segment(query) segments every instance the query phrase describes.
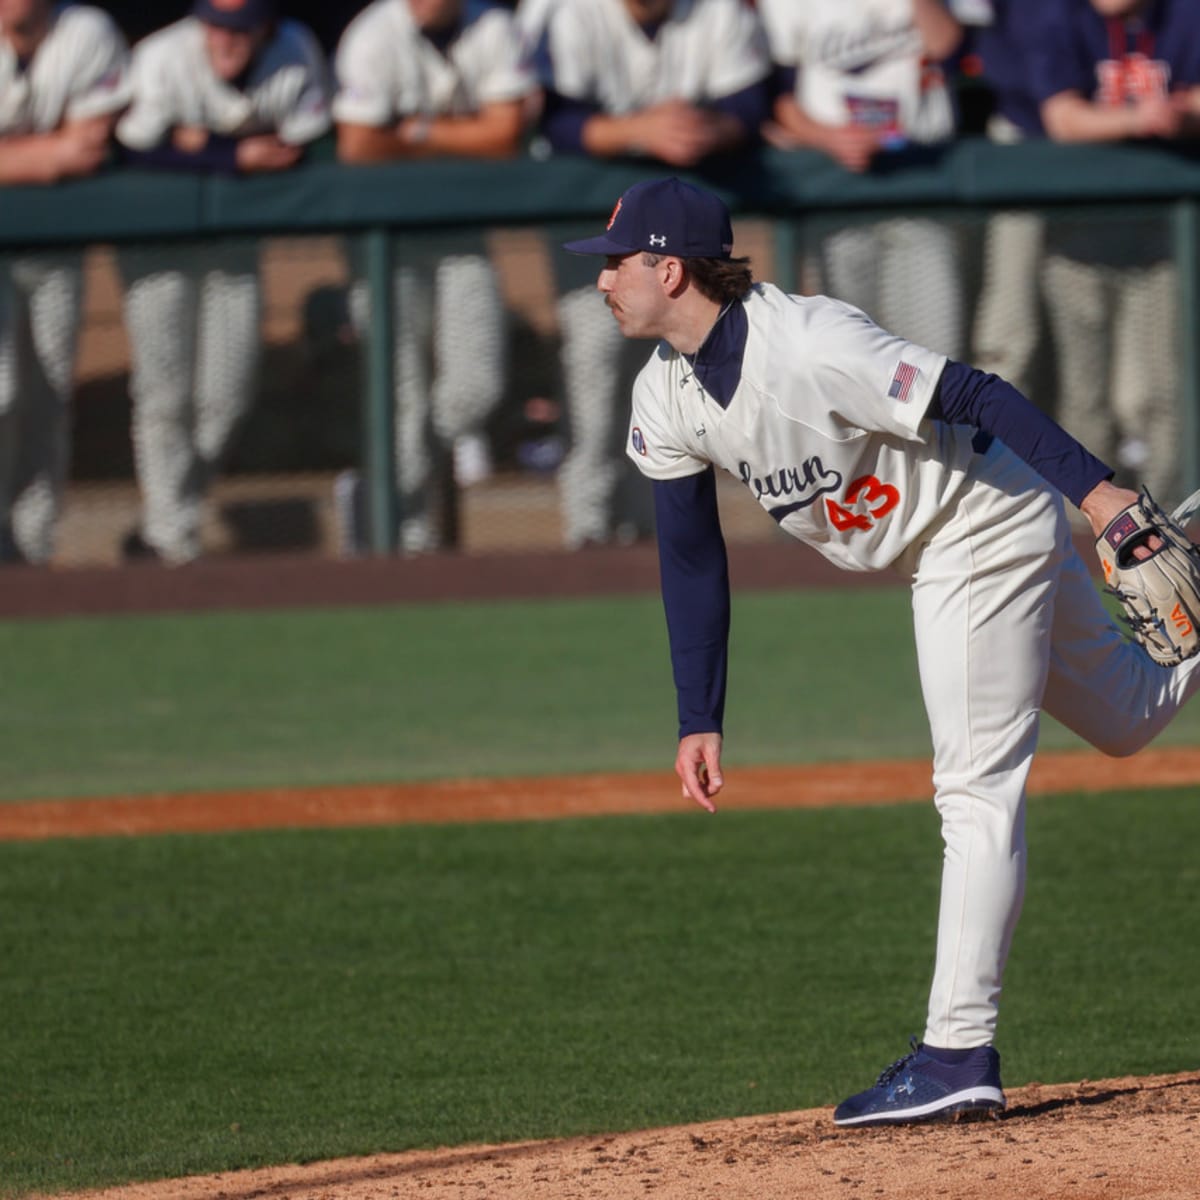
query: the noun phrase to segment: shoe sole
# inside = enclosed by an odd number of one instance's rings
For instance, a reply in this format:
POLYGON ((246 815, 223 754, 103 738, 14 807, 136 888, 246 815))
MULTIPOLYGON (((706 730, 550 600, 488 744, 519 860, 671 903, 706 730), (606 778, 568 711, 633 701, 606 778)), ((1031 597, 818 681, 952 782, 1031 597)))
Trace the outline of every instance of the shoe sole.
POLYGON ((1003 1092, 993 1087, 981 1087, 954 1094, 930 1104, 885 1112, 867 1113, 857 1117, 834 1119, 834 1123, 840 1127, 927 1122, 942 1120, 966 1121, 998 1116, 1006 1104, 1003 1092))

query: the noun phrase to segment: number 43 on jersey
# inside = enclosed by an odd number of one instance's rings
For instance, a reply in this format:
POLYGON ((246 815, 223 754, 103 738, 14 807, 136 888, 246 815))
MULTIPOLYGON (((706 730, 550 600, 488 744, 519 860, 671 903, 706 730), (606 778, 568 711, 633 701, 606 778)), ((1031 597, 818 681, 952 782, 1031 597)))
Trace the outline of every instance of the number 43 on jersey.
POLYGON ((900 495, 898 489, 892 485, 879 481, 874 475, 864 475, 852 481, 840 503, 827 496, 825 503, 830 522, 839 531, 868 530, 899 503, 900 495), (852 509, 860 500, 866 511, 852 509))

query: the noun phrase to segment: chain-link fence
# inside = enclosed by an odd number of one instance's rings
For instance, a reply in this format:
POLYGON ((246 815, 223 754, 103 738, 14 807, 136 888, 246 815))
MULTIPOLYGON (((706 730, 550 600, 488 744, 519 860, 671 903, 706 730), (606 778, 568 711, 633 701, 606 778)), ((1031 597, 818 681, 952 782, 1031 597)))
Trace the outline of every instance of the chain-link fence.
MULTIPOLYGON (((339 557, 370 552, 364 471, 364 356, 371 317, 358 250, 351 238, 304 236, 89 249, 83 253, 71 468, 52 561, 62 565, 112 565, 164 546, 168 558, 275 550, 339 557), (207 409, 223 432, 205 450, 202 427, 207 409), (195 544, 172 544, 177 526, 194 524, 195 544)), ((624 344, 593 285, 598 260, 580 260, 588 281, 562 283, 556 274, 559 229, 509 227, 475 235, 394 238, 394 364, 398 545, 400 552, 490 552, 575 549, 606 542, 624 544, 653 536, 648 487, 623 453, 631 379, 650 349, 646 343, 624 344)), ((761 540, 775 534, 733 486, 726 507, 731 538, 761 540)), ((771 236, 767 222, 739 221, 738 236, 760 275, 770 276, 771 236)))
MULTIPOLYGON (((300 202, 277 182, 271 195, 288 235, 238 230, 230 218, 216 232, 170 238, 161 213, 155 241, 130 235, 73 249, 37 244, 0 254, 0 452, 11 457, 20 440, 55 438, 54 420, 36 425, 42 409, 70 430, 65 503, 49 524, 51 480, 13 515, 8 557, 37 558, 35 533, 53 539, 52 564, 67 566, 285 551, 333 559, 390 550, 408 554, 567 551, 647 541, 653 534, 649 487, 623 455, 631 380, 650 347, 623 341, 594 286, 598 260, 564 254, 560 243, 603 217, 524 220, 417 222, 388 231, 384 224, 293 221, 300 202), (387 505, 379 505, 381 460, 392 473, 387 505), (385 244, 387 287, 371 277, 385 244)), ((1196 264, 1180 261, 1178 206, 1167 200, 940 203, 929 188, 917 201, 802 205, 747 202, 735 220, 736 250, 750 256, 756 275, 803 293, 823 292, 850 301, 896 332, 1010 379, 1130 481, 1143 481, 1168 505, 1193 485, 1195 421, 1188 399, 1187 292, 1196 264)), ((767 541, 780 536, 735 480, 723 480, 722 519, 730 542, 767 541)), ((520 209, 527 196, 508 184, 496 197, 497 212, 520 209)), ((632 177, 594 184, 599 194, 619 193, 632 177)), ((9 477, 28 484, 19 464, 8 462, 9 477)), ((455 201, 481 212, 487 197, 455 201)), ((436 212, 437 195, 419 201, 436 212)))

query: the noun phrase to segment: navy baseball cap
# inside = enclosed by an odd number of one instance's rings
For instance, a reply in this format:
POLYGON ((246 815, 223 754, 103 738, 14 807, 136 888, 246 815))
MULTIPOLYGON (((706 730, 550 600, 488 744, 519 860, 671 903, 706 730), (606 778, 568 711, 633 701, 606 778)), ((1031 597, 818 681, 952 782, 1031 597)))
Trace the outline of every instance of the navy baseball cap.
POLYGON ((596 237, 564 243, 565 249, 574 253, 616 256, 642 251, 681 257, 731 258, 733 239, 730 215, 724 203, 712 193, 672 177, 638 183, 625 191, 614 208, 604 233, 596 237))
POLYGON ((278 17, 278 5, 276 0, 195 0, 192 9, 192 16, 207 24, 242 32, 247 32, 273 22, 278 17))

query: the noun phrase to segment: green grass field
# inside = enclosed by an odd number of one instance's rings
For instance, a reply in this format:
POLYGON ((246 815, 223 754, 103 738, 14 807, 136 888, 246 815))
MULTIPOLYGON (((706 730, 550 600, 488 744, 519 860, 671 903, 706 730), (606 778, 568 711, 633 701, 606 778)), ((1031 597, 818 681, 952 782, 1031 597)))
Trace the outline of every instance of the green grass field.
MULTIPOLYGON (((1 1196, 416 1146, 601 1131, 831 1103, 866 1083, 920 1031, 931 959, 940 848, 932 806, 655 817, 0 844, 1 1196)), ((0 653, 11 681, 0 707, 1 798, 646 767, 670 770, 675 726, 660 611, 656 599, 0 624, 0 653)), ((1007 1084, 1194 1068, 1199 807, 1190 790, 1039 800, 1030 807, 1031 885, 1009 972, 1000 1042, 1007 1084)), ((739 596, 728 734, 731 762, 797 761, 927 752, 903 591, 739 596)), ((1168 737, 1194 743, 1200 713, 1184 712, 1168 737)), ((1077 744, 1052 728, 1047 744, 1077 744)))
MULTIPOLYGON (((657 597, 502 604, 453 604, 342 611, 0 622, 0 662, 11 685, 0 693, 0 801, 87 795, 402 780, 467 775, 521 775, 672 767, 676 724, 663 618, 657 597)), ((738 595, 735 602, 726 745, 728 763, 773 763, 928 755, 929 741, 916 675, 907 593, 900 589, 738 595)), ((1181 714, 1161 744, 1200 742, 1200 705, 1181 714)), ((1078 747, 1077 739, 1048 721, 1042 743, 1051 748, 1078 747)))
MULTIPOLYGON (((830 1103, 866 1083, 920 1031, 931 949, 939 855, 935 819, 924 805, 887 809, 665 816, 516 824, 56 842, 0 845, 0 903, 4 916, 0 1077, 6 1082, 0 1161, 3 1194, 419 1146, 621 1129, 830 1103)), ((1200 818, 1192 793, 1039 800, 1030 815, 1033 873, 999 1041, 1009 1085, 1195 1066, 1197 836, 1200 818)))

